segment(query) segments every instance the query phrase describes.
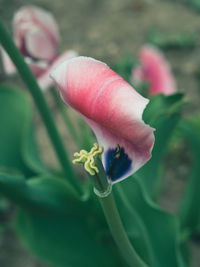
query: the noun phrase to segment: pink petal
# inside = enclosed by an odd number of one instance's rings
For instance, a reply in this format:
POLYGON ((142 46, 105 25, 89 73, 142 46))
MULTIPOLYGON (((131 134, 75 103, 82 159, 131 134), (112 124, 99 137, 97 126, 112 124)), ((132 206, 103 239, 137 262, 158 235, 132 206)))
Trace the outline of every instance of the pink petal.
POLYGON ((145 46, 144 45, 140 51, 139 56, 142 65, 139 67, 134 69, 133 72, 133 81, 137 83, 141 82, 142 79, 146 80, 149 82, 150 86, 149 95, 154 95, 160 93, 164 93, 162 94, 168 95, 172 94, 176 92, 176 87, 175 82, 169 65, 165 59, 161 52, 152 46, 148 45, 145 46))
POLYGON ((140 66, 134 69, 133 70, 133 78, 132 82, 138 84, 142 82, 145 78, 143 68, 144 67, 140 66))
POLYGON ((13 21, 13 26, 15 39, 18 44, 22 44, 23 39, 26 37, 27 33, 33 29, 34 28, 39 30, 46 36, 48 36, 48 39, 52 41, 51 42, 53 46, 57 46, 57 45, 59 41, 59 33, 57 25, 55 20, 51 14, 51 13, 47 12, 47 11, 37 7, 31 5, 29 6, 25 6, 21 8, 17 13, 16 11, 13 21))
POLYGON ((129 167, 113 179, 110 177, 114 183, 125 178, 140 168, 151 157, 151 153, 154 141, 153 129, 144 123, 142 119, 143 112, 148 102, 149 101, 140 95, 126 82, 117 74, 110 69, 107 65, 99 61, 85 57, 78 57, 64 62, 57 67, 51 74, 52 77, 59 86, 63 100, 72 107, 82 114, 95 132, 98 142, 105 147, 104 158, 104 166, 106 170, 109 152, 115 154, 114 150, 119 146, 124 158, 121 158, 122 161, 127 157, 131 164, 129 167))
POLYGON ((51 41, 51 39, 44 32, 37 28, 33 28, 26 34, 25 39, 26 49, 29 55, 34 58, 44 60, 50 61, 54 59, 56 57, 57 51, 57 46, 55 46, 55 43, 51 41))
POLYGON ((2 56, 2 62, 4 70, 7 75, 11 75, 15 73, 16 73, 16 69, 13 63, 8 55, 2 47, 0 47, 1 52, 2 56))
POLYGON ((38 82, 41 88, 44 90, 48 89, 54 83, 52 79, 50 77, 50 72, 59 64, 68 59, 70 59, 79 55, 74 51, 72 50, 67 50, 69 51, 65 51, 64 53, 54 60, 54 61, 38 78, 38 82))

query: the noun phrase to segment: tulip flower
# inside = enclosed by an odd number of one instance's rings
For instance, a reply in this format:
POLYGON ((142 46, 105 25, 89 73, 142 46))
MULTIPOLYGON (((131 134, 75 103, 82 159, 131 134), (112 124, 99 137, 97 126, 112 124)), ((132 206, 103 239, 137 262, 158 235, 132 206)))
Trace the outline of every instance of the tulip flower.
MULTIPOLYGON (((59 63, 67 59, 77 56, 77 54, 73 51, 65 51, 62 55, 58 56, 59 33, 57 25, 55 20, 52 15, 48 12, 40 8, 33 6, 24 6, 16 12, 14 16, 13 23, 13 28, 14 40, 16 45, 24 57, 25 60, 37 78, 40 85, 42 89, 46 89, 52 85, 52 81, 49 77, 50 71, 59 63)), ((16 71, 15 67, 6 52, 1 48, 2 54, 2 60, 4 69, 6 74, 14 74, 16 71)))
POLYGON ((135 83, 136 85, 142 82, 143 81, 147 81, 149 84, 149 95, 153 95, 161 93, 167 95, 168 95, 172 94, 176 92, 176 87, 174 79, 169 65, 160 51, 154 47, 149 45, 144 45, 141 49, 139 53, 139 59, 141 63, 141 66, 137 67, 138 68, 133 69, 132 73, 133 79, 133 84, 135 83))
POLYGON ((154 138, 153 129, 148 125, 143 122, 142 117, 143 112, 149 100, 143 97, 138 93, 120 76, 113 71, 105 64, 92 58, 82 57, 77 57, 72 59, 67 60, 59 65, 52 71, 51 76, 58 86, 63 100, 67 104, 79 112, 90 126, 95 133, 99 146, 104 147, 103 158, 103 164, 108 178, 115 183, 127 177, 138 170, 141 167, 150 159, 152 149, 154 142, 154 138))

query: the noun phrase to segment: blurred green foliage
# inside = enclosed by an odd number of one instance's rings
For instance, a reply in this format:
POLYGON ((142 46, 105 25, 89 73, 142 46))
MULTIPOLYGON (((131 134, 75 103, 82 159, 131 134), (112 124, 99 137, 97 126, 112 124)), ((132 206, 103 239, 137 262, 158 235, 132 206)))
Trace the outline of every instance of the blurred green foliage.
POLYGON ((172 34, 167 34, 157 28, 156 30, 155 28, 151 30, 150 31, 148 35, 147 42, 160 48, 161 49, 166 50, 179 49, 177 50, 184 49, 189 49, 193 48, 198 45, 198 40, 197 36, 191 33, 185 32, 179 32, 172 34))

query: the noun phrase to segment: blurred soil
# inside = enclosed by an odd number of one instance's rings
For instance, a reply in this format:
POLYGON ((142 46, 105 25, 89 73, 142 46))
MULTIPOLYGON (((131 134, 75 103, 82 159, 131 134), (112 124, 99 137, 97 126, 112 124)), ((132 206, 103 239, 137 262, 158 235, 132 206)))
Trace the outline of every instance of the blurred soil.
MULTIPOLYGON (((14 12, 23 5, 32 4, 40 6, 48 10, 53 13, 58 23, 60 29, 62 40, 60 47, 60 51, 67 49, 72 49, 77 51, 81 55, 90 56, 106 62, 109 66, 126 55, 135 56, 141 45, 146 42, 149 31, 155 27, 161 29, 166 35, 173 34, 180 32, 192 33, 199 37, 200 31, 200 19, 199 14, 180 3, 174 1, 154 0, 78 0, 71 1, 69 0, 58 0, 54 1, 44 0, 37 0, 33 1, 23 0, 0 0, 0 10, 1 18, 11 30, 11 20, 14 12)), ((200 84, 196 78, 196 73, 200 68, 200 42, 194 49, 180 50, 171 50, 164 53, 172 67, 176 80, 179 91, 184 92, 191 104, 186 107, 185 114, 192 113, 199 111, 200 84)), ((176 204, 183 190, 188 171, 188 162, 187 153, 181 151, 185 156, 180 158, 180 150, 171 157, 169 157, 166 162, 167 173, 165 179, 165 183, 163 187, 163 196, 160 203, 168 210, 174 212, 177 206, 176 204)), ((0 237, 0 267, 45 267, 46 265, 41 263, 25 250, 14 233, 9 227, 4 236, 0 237)), ((47 163, 56 166, 56 159, 41 122, 37 113, 36 118, 38 141, 42 149, 43 156, 47 163)), ((55 107, 51 104, 57 122, 71 155, 76 149, 75 145, 70 141, 69 134, 64 127, 55 107)), ((193 262, 192 267, 199 267, 200 257, 200 245, 197 241, 192 243, 193 262)), ((74 112, 70 110, 70 115, 73 121, 77 121, 78 116, 74 112)), ((49 92, 45 94, 51 103, 51 96, 49 92)), ((3 81, 7 81, 2 73, 0 77, 3 81)), ((16 77, 8 80, 16 83, 16 77)), ((23 86, 20 80, 17 79, 18 84, 23 86)))

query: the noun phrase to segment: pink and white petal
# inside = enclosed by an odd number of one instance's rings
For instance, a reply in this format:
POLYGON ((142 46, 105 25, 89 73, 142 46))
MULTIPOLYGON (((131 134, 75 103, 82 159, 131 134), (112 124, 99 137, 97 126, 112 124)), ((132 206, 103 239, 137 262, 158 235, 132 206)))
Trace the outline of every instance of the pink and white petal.
MULTIPOLYGON (((90 120, 83 116, 83 117, 87 122, 90 126, 95 134, 96 137, 99 145, 104 147, 103 161, 103 165, 106 171, 107 172, 108 172, 108 168, 107 164, 108 164, 107 160, 113 160, 108 158, 108 152, 111 150, 115 150, 119 145, 120 149, 124 149, 126 154, 130 160, 130 165, 128 169, 120 169, 114 174, 110 174, 110 177, 108 174, 108 176, 112 182, 112 183, 116 183, 124 179, 134 173, 143 166, 146 162, 151 156, 151 152, 153 145, 153 141, 151 145, 152 145, 151 149, 147 150, 146 153, 135 145, 122 137, 120 137, 114 134, 106 128, 102 126, 91 120, 90 120)), ((120 157, 118 161, 122 161, 124 157, 120 157)))
POLYGON ((7 75, 11 75, 16 73, 16 69, 15 66, 8 55, 2 47, 0 47, 0 49, 2 57, 2 62, 4 70, 7 75))
POLYGON ((43 90, 45 90, 52 86, 53 82, 54 83, 52 79, 50 78, 50 74, 51 72, 56 66, 64 61, 78 56, 77 52, 76 52, 72 50, 67 50, 53 61, 51 65, 38 77, 38 82, 40 86, 43 90))
POLYGON ((162 94, 168 95, 172 94, 176 92, 176 86, 174 78, 172 74, 171 69, 168 63, 160 51, 154 47, 149 45, 145 45, 140 51, 140 55, 139 55, 141 63, 142 63, 143 71, 143 75, 145 79, 149 81, 150 85, 150 90, 149 94, 154 95, 160 93, 164 93, 162 94))
MULTIPOLYGON (((65 101, 82 114, 91 119, 95 118, 95 121, 106 127, 109 127, 112 131, 116 131, 121 135, 136 142, 143 140, 143 145, 149 140, 141 138, 141 133, 138 128, 144 129, 142 123, 140 128, 140 123, 142 120, 142 114, 144 109, 149 101, 136 92, 134 89, 117 74, 110 69, 107 65, 99 61, 85 57, 78 57, 59 65, 52 73, 52 77, 56 82, 61 90, 61 93, 65 101), (134 136, 130 135, 129 127, 131 128, 129 121, 134 124, 134 127, 138 130, 133 132, 134 136), (122 124, 120 128, 119 123, 122 124)), ((144 131, 143 135, 145 136, 146 132, 144 131)))
POLYGON ((49 12, 43 9, 36 7, 35 6, 33 12, 33 16, 34 22, 35 22, 42 27, 45 32, 50 35, 51 35, 52 39, 57 43, 59 42, 60 37, 59 33, 58 26, 52 14, 49 12))
POLYGON ((42 30, 48 35, 50 36, 55 43, 59 43, 59 33, 57 24, 54 18, 51 13, 41 8, 32 5, 28 5, 23 7, 16 12, 13 21, 13 25, 14 31, 15 33, 19 31, 23 24, 30 23, 36 26, 42 30))
MULTIPOLYGON (((143 164, 150 158, 154 140, 153 129, 142 121, 142 114, 148 102, 149 101, 140 95, 126 82, 117 74, 110 69, 107 65, 99 61, 89 58, 83 57, 80 57, 67 61, 60 65, 53 71, 51 75, 60 88, 63 99, 67 103, 96 125, 97 127, 91 126, 98 137, 99 135, 103 138, 97 137, 97 138, 105 141, 101 142, 104 143, 109 139, 108 147, 113 147, 117 141, 119 145, 122 144, 122 148, 127 150, 125 154, 129 153, 129 156, 135 157, 135 163, 137 167, 138 162, 142 162, 143 164), (131 143, 132 149, 128 152, 131 143), (139 154, 138 161, 136 158, 139 154)), ((135 171, 139 168, 136 167, 131 170, 135 171)))
POLYGON ((28 31, 25 37, 25 41, 26 49, 27 53, 32 57, 38 59, 45 60, 50 62, 51 61, 56 57, 57 51, 57 47, 55 44, 55 42, 52 42, 48 35, 40 29, 37 27, 33 27, 32 29, 28 31))
POLYGON ((140 83, 145 79, 144 75, 143 68, 144 67, 140 66, 135 68, 132 70, 132 80, 133 84, 136 83, 134 84, 138 84, 140 83))

